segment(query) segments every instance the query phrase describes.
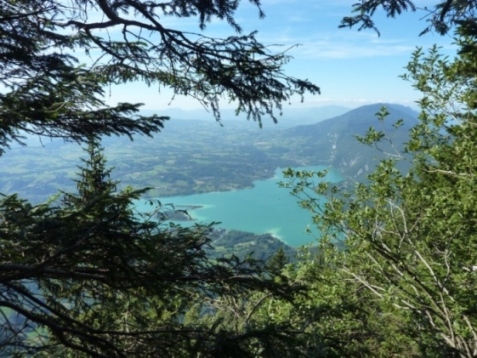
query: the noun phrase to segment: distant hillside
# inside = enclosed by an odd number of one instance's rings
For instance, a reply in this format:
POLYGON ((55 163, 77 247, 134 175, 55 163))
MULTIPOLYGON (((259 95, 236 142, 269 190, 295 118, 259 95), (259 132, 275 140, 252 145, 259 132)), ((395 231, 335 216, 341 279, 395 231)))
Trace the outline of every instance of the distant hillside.
POLYGON ((261 235, 235 230, 216 229, 210 234, 212 248, 206 251, 210 258, 216 258, 234 255, 242 259, 251 254, 253 258, 266 262, 280 249, 282 249, 289 262, 296 261, 297 250, 281 241, 270 234, 263 234, 261 235))
MULTIPOLYGON (((316 123, 323 120, 343 114, 351 109, 341 106, 330 105, 328 106, 300 108, 292 107, 285 107, 281 116, 277 115, 278 124, 276 124, 269 118, 264 117, 263 124, 263 129, 267 130, 272 129, 280 129, 289 128, 298 125, 316 123)), ((197 110, 184 110, 176 108, 168 108, 163 110, 147 110, 141 111, 145 114, 152 114, 156 113, 163 116, 169 116, 171 121, 182 120, 206 120, 210 122, 214 121, 213 114, 203 109, 197 110)), ((237 116, 234 109, 225 109, 221 111, 221 119, 226 126, 230 122, 236 122, 247 123, 247 116, 243 113, 237 116)))
MULTIPOLYGON (((380 127, 375 115, 383 104, 377 104, 357 108, 330 119, 319 121, 319 111, 311 112, 301 118, 313 116, 315 123, 291 127, 276 127, 271 123, 265 123, 265 128, 270 127, 274 130, 261 130, 256 123, 234 120, 224 121, 223 127, 211 120, 171 120, 166 122, 164 130, 153 137, 135 137, 133 143, 126 138, 110 137, 104 139, 102 144, 106 149, 106 156, 110 165, 114 168, 113 177, 125 185, 154 188, 147 193, 153 197, 161 197, 218 191, 236 190, 252 186, 254 181, 271 177, 278 166, 282 168, 324 164, 340 169, 345 177, 362 180, 375 164, 379 152, 357 142, 355 135, 364 135, 370 126, 380 127)), ((59 190, 75 190, 74 178, 80 156, 84 155, 78 145, 58 140, 40 141, 36 138, 29 138, 27 147, 14 146, 2 156, 3 166, 0 176, 0 194, 18 193, 23 197, 37 202, 45 200, 59 190)), ((392 115, 383 123, 383 130, 393 135, 395 144, 399 146, 406 140, 408 129, 416 123, 417 113, 406 107, 395 105, 387 105, 392 115), (395 132, 391 125, 399 118, 405 119, 405 125, 395 132)))
POLYGON ((371 147, 362 144, 357 141, 356 136, 363 136, 371 126, 386 133, 392 140, 395 149, 385 141, 380 148, 385 152, 394 154, 396 149, 401 149, 403 144, 408 138, 409 129, 417 123, 418 113, 408 107, 392 104, 373 104, 360 107, 341 115, 315 124, 299 126, 285 130, 282 134, 284 142, 289 141, 295 141, 301 144, 296 154, 308 158, 315 156, 319 162, 340 169, 344 175, 358 180, 362 180, 384 154, 371 147), (377 120, 376 114, 384 105, 391 113, 382 124, 377 120), (396 129, 392 126, 399 119, 404 119, 404 125, 396 129))

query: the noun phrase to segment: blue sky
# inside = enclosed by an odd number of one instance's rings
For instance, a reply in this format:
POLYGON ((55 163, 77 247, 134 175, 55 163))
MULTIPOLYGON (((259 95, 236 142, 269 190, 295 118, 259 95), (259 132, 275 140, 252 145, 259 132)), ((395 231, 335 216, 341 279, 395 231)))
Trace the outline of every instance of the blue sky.
MULTIPOLYGON (((365 104, 380 102, 388 102, 414 106, 419 94, 413 90, 411 84, 399 78, 416 47, 430 48, 434 43, 442 46, 445 52, 452 55, 454 49, 452 45, 453 40, 451 36, 441 36, 431 33, 419 36, 426 24, 424 17, 426 12, 407 13, 395 19, 387 18, 382 14, 376 14, 375 19, 381 33, 380 37, 372 30, 358 32, 357 29, 338 29, 342 17, 351 14, 351 5, 357 0, 262 0, 263 8, 266 16, 263 20, 259 18, 257 9, 244 0, 235 18, 246 34, 257 29, 257 39, 266 44, 282 44, 275 50, 280 51, 294 45, 299 45, 289 50, 289 54, 295 58, 285 68, 285 72, 293 77, 305 78, 320 86, 322 94, 315 96, 307 95, 302 105, 298 98, 291 102, 294 108, 333 105, 340 105, 353 108, 365 104)), ((201 108, 200 103, 191 98, 176 97, 171 103, 172 93, 167 89, 148 88, 140 84, 129 84, 111 89, 108 101, 114 103, 120 101, 143 102, 146 109, 157 109, 170 108, 193 109, 201 108)), ((235 34, 233 30, 227 23, 213 21, 205 31, 206 36, 223 37, 235 34)), ((166 26, 188 31, 198 31, 197 19, 185 19, 167 18, 166 26)), ((432 6, 433 1, 425 0, 417 0, 418 7, 432 6)), ((224 101, 223 108, 230 108, 234 105, 224 101)))

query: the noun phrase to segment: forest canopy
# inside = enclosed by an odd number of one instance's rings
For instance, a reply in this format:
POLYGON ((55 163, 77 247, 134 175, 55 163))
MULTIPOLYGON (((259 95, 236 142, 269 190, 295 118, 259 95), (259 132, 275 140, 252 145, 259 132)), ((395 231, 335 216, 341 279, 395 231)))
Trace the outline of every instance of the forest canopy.
MULTIPOLYGON (((454 29, 458 53, 453 59, 444 56, 436 45, 429 50, 417 49, 406 68, 403 79, 410 82, 421 94, 419 123, 410 130, 410 138, 403 151, 393 152, 377 166, 366 182, 357 184, 351 189, 315 183, 322 174, 289 170, 291 192, 302 199, 301 205, 314 214, 313 221, 324 233, 320 243, 320 252, 315 261, 301 264, 303 279, 315 287, 314 308, 326 306, 326 312, 335 323, 333 328, 317 321, 316 327, 329 334, 328 339, 343 344, 337 349, 330 344, 329 354, 356 356, 396 356, 473 357, 477 356, 476 267, 476 167, 476 80, 477 37, 474 1, 449 1, 438 4, 431 14, 429 28, 443 34, 454 29), (399 171, 401 161, 411 161, 410 171, 399 171), (352 334, 357 339, 344 344, 341 339, 352 334), (326 195, 329 200, 324 204, 317 200, 317 195, 326 195), (322 288, 312 282, 320 280, 328 283, 322 288), (338 241, 345 249, 339 250, 338 241)), ((415 5, 409 1, 364 1, 355 5, 356 17, 344 19, 347 25, 360 24, 361 28, 374 27, 371 16, 381 5, 389 16, 395 16, 406 9, 415 10, 415 5)), ((370 127, 368 132, 358 138, 362 143, 380 149, 383 143, 392 144, 392 135, 370 127)), ((379 121, 389 121, 389 111, 385 107, 376 114, 379 121)), ((404 125, 400 119, 393 124, 397 127, 404 125)), ((310 316, 312 309, 303 314, 310 316)))

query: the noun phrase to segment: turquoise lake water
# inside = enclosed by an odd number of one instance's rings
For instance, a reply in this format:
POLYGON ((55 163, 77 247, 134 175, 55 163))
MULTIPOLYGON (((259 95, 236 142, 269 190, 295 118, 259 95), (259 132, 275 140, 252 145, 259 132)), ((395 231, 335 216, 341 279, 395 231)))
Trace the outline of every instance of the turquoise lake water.
MULTIPOLYGON (((297 247, 316 241, 319 236, 317 231, 311 224, 311 215, 298 205, 298 199, 290 194, 290 190, 279 187, 278 182, 284 181, 282 169, 277 169, 273 178, 254 182, 254 187, 240 190, 224 192, 217 192, 162 198, 158 198, 163 205, 171 203, 179 210, 182 206, 201 206, 200 208, 188 211, 189 215, 198 223, 221 222, 217 227, 240 230, 259 234, 268 233, 272 234, 291 246, 297 247), (307 228, 311 230, 311 234, 306 232, 307 228)), ((336 182, 341 180, 339 173, 323 166, 295 168, 316 171, 328 169, 327 181, 336 182)), ((147 200, 141 200, 136 203, 136 209, 143 212, 151 210, 151 206, 147 204, 147 200)))

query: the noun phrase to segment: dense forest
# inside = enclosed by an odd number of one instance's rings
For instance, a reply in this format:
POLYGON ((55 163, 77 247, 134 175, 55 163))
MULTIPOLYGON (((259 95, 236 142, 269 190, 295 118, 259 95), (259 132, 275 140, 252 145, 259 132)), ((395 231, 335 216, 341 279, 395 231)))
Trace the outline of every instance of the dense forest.
MULTIPOLYGON (((476 90, 477 23, 474 1, 446 0, 429 9, 423 33, 454 34, 459 52, 452 60, 440 54, 438 47, 414 52, 403 77, 421 93, 417 120, 405 108, 376 110, 375 125, 369 129, 367 123, 354 128, 346 113, 338 125, 333 121, 269 132, 253 146, 236 147, 241 157, 270 163, 247 178, 261 177, 280 160, 313 160, 306 148, 320 132, 327 138, 321 150, 328 163, 342 166, 356 183, 345 185, 322 182, 325 173, 288 169, 286 187, 313 216, 311 223, 323 233, 318 246, 292 252, 266 235, 259 237, 239 232, 220 233, 211 225, 184 226, 159 222, 156 215, 138 215, 131 204, 152 189, 128 186, 145 171, 156 175, 175 163, 185 161, 183 174, 164 171, 161 178, 175 194, 183 181, 186 190, 205 190, 189 170, 212 159, 195 155, 180 156, 181 141, 166 143, 172 155, 152 170, 150 161, 137 162, 133 171, 114 162, 123 182, 117 181, 100 141, 104 136, 155 135, 168 125, 166 117, 139 114, 139 103, 106 104, 105 89, 112 84, 138 81, 170 87, 176 93, 195 97, 220 120, 219 100, 224 96, 238 104, 236 109, 261 124, 265 115, 275 119, 288 99, 321 92, 315 84, 283 74, 282 68, 290 59, 282 52, 274 53, 253 34, 243 35, 234 15, 241 1, 163 2, 133 0, 71 0, 68 5, 56 0, 0 0, 0 82, 5 90, 0 93, 0 148, 2 159, 28 136, 58 138, 82 144, 82 155, 74 174, 53 171, 45 182, 57 183, 57 195, 30 199, 12 191, 28 187, 33 178, 25 176, 26 156, 3 176, 18 175, 15 181, 5 180, 0 200, 0 355, 16 357, 238 357, 477 357, 476 152, 476 90), (202 32, 211 20, 225 20, 238 35, 222 39, 163 27, 162 15, 196 19, 202 32), (81 66, 73 53, 81 49, 102 60, 81 66), (358 144, 330 133, 356 132, 358 144), (104 36, 103 30, 122 28, 123 37, 104 36), (261 255, 256 246, 275 255, 261 255), (368 162, 375 151, 378 161, 368 162), (64 184, 73 179, 76 188, 64 184), (291 148, 279 146, 289 140, 291 148), (233 246, 233 254, 223 248, 233 246), (13 181, 20 187, 8 187, 13 181)), ((417 7, 411 0, 363 1, 353 4, 352 15, 343 19, 340 26, 376 29, 373 16, 378 9, 393 17, 417 7)), ((224 175, 240 176, 238 181, 225 184, 221 190, 248 185, 245 179, 224 164, 224 175)), ((260 0, 251 0, 261 18, 264 14, 260 0)))

